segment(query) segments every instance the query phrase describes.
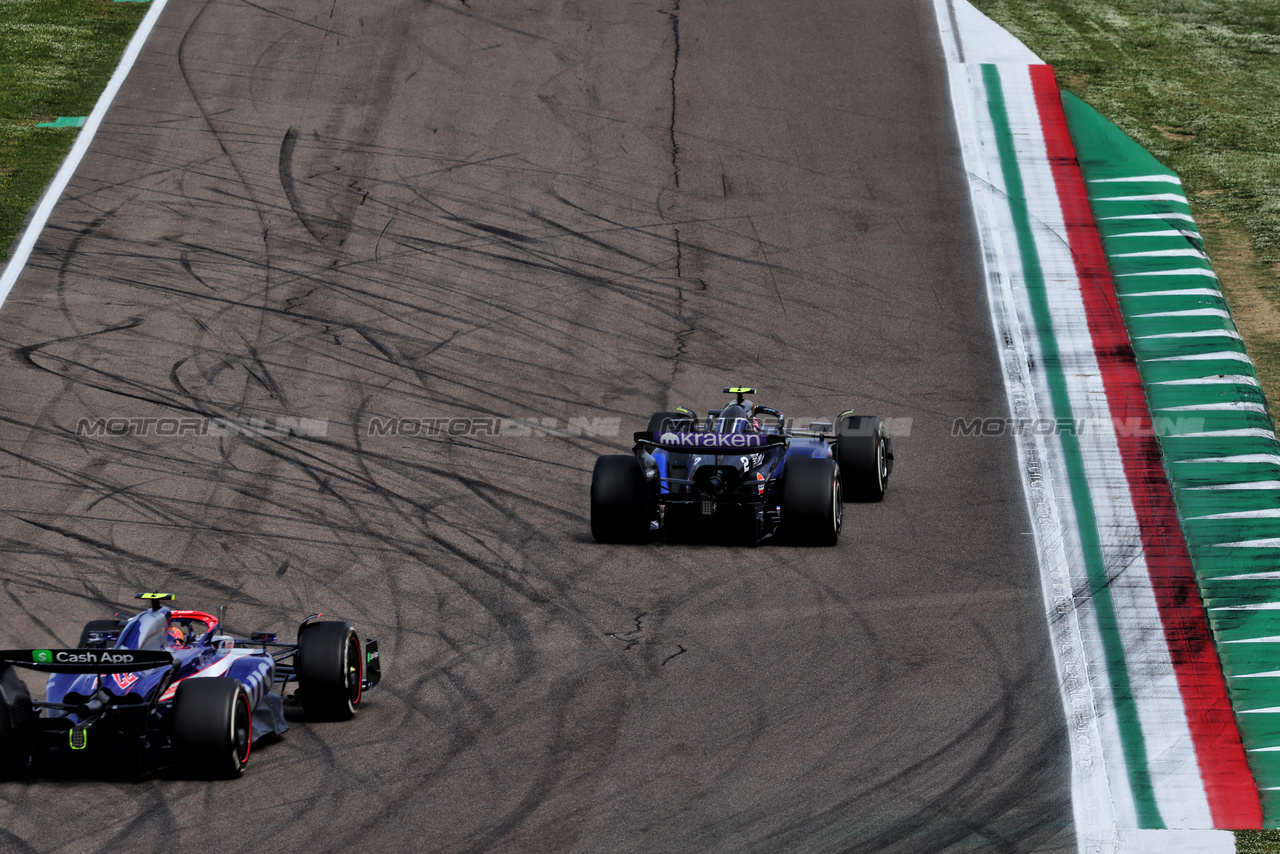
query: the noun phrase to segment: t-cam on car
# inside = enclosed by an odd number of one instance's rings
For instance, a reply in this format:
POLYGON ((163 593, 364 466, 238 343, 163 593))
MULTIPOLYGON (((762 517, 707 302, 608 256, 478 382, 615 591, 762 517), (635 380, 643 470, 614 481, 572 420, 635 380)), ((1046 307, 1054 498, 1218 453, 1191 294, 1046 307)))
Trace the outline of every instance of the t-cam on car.
POLYGON ((757 541, 772 537, 803 545, 835 545, 841 533, 844 500, 880 501, 884 495, 894 460, 892 442, 880 418, 843 411, 834 422, 812 422, 807 429, 793 429, 779 410, 754 404, 744 396, 757 392, 754 388, 734 387, 723 390, 736 398, 701 421, 690 409, 654 413, 644 432, 636 433, 633 454, 599 456, 594 469, 591 488, 591 525, 594 538, 601 543, 642 542, 657 532, 671 539, 709 536, 757 541))
POLYGON ((355 716, 365 692, 379 683, 381 670, 376 640, 362 641, 348 623, 308 617, 299 625, 296 643, 279 643, 276 633, 260 632, 243 639, 222 634, 220 618, 205 612, 170 608, 171 593, 142 593, 151 607, 128 619, 94 620, 84 626, 77 649, 13 649, 0 652, 0 778, 19 778, 56 769, 133 777, 167 769, 192 778, 231 778, 242 774, 254 742, 267 735, 279 735, 288 728, 284 713, 285 689, 294 682, 296 699, 309 720, 345 720, 355 716), (17 668, 49 673, 44 700, 33 700, 17 668))

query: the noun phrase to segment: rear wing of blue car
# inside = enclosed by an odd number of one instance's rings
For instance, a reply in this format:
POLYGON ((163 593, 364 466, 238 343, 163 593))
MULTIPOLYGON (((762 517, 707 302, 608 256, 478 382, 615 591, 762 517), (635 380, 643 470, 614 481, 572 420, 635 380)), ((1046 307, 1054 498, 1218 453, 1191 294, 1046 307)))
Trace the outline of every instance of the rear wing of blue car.
POLYGON ((656 447, 666 451, 725 455, 758 452, 772 446, 784 445, 787 441, 785 436, 772 434, 693 432, 668 432, 640 432, 633 434, 637 445, 656 447))
POLYGON ((6 665, 53 673, 86 674, 103 674, 139 671, 172 666, 174 662, 172 654, 166 651, 120 649, 76 649, 29 649, 0 651, 0 666, 6 665))

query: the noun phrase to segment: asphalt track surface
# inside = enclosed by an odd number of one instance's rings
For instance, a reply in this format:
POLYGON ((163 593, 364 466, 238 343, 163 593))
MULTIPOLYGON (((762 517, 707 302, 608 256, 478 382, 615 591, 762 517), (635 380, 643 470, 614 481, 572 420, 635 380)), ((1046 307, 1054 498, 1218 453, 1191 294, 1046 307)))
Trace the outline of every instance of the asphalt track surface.
POLYGON ((348 620, 382 643, 386 680, 352 723, 295 725, 280 742, 258 748, 239 782, 50 780, 0 785, 0 849, 7 851, 259 851, 1073 851, 1066 738, 1012 443, 951 436, 952 419, 1006 414, 930 3, 912 2, 536 3, 172 0, 0 316, 3 587, 0 638, 4 646, 74 645, 82 622, 132 607, 135 591, 172 590, 188 608, 228 604, 231 629, 290 628, 312 610, 348 620), (848 408, 912 421, 884 503, 848 506, 839 547, 597 546, 589 536, 587 489, 596 454, 623 451, 652 410, 721 404, 723 385, 758 385, 757 399, 806 419, 848 408), (618 437, 368 435, 371 418, 621 418, 618 437), (328 419, 325 436, 76 435, 81 418, 328 419))

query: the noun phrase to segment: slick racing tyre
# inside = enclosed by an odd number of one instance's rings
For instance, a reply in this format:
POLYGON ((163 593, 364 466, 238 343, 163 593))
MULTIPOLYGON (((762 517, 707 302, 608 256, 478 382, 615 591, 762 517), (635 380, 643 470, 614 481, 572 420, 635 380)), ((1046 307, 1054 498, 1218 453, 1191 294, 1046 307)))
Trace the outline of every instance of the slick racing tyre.
POLYGON ((0 781, 8 781, 19 779, 24 765, 22 758, 18 735, 10 718, 10 709, 0 706, 0 781))
POLYGON ((625 543, 640 542, 648 536, 652 514, 649 488, 639 461, 632 455, 606 455, 598 458, 593 473, 591 488, 591 528, 594 539, 601 543, 625 543))
POLYGON ((830 546, 837 544, 842 524, 842 488, 840 471, 834 460, 819 458, 791 458, 784 465, 781 509, 783 530, 789 542, 799 545, 830 546))
POLYGON ((844 416, 838 422, 835 454, 842 476, 846 500, 877 502, 883 500, 892 466, 892 446, 881 419, 873 416, 844 416))
POLYGON ((109 632, 118 633, 128 621, 112 619, 100 619, 89 621, 82 630, 77 647, 82 648, 89 648, 92 643, 94 648, 105 648, 113 645, 113 643, 91 642, 92 635, 109 632))
POLYGON ((650 417, 645 430, 650 433, 672 431, 678 432, 683 431, 693 431, 693 420, 685 413, 673 411, 656 412, 650 417))
POLYGON ((186 679, 178 683, 173 702, 173 744, 175 763, 182 774, 198 778, 228 779, 240 776, 248 760, 252 741, 252 712, 248 695, 238 679, 226 677, 197 677, 186 679))
POLYGON ((28 738, 24 738, 18 727, 19 723, 31 715, 30 694, 14 668, 7 665, 0 665, 0 781, 21 779, 28 775, 31 750, 28 738))
POLYGON ((326 621, 307 624, 299 637, 295 663, 298 685, 297 696, 307 716, 314 720, 338 721, 351 719, 356 713, 361 702, 364 674, 361 644, 355 630, 346 622, 326 621))

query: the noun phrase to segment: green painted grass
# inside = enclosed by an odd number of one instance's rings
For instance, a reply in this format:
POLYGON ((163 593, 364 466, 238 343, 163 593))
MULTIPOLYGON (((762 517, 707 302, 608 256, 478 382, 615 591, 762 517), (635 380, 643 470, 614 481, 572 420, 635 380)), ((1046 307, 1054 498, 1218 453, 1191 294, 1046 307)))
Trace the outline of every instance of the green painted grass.
POLYGON ((111 0, 0 0, 0 245, 6 259, 23 222, 70 149, 79 130, 72 128, 36 128, 37 123, 88 115, 118 63, 125 46, 149 8, 146 3, 116 3, 111 0))

